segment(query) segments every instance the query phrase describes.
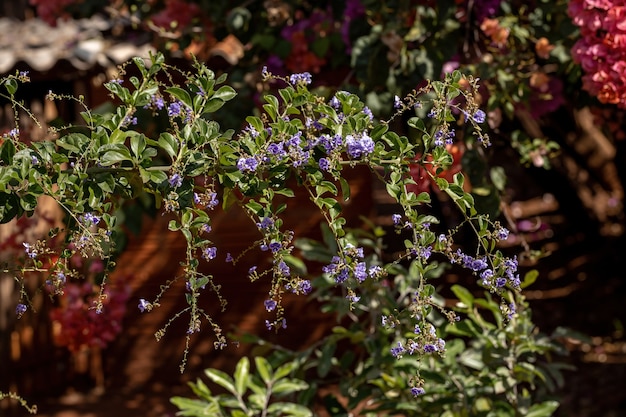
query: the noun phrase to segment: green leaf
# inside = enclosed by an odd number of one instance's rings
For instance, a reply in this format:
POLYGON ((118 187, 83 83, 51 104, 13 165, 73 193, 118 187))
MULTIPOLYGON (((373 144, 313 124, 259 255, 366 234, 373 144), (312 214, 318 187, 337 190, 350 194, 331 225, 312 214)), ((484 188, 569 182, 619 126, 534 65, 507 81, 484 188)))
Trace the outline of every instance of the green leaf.
POLYGON ((7 78, 4 83, 7 91, 12 97, 16 92, 18 87, 18 84, 16 80, 12 78, 7 78))
POLYGON ((217 369, 211 368, 204 371, 207 376, 215 383, 221 386, 226 389, 233 394, 237 395, 237 391, 235 387, 233 379, 226 373, 217 369))
POLYGON ((159 137, 158 141, 158 145, 172 158, 176 157, 178 150, 178 142, 176 138, 171 134, 167 132, 163 132, 159 137))
POLYGON ((257 371, 263 380, 266 384, 270 384, 273 378, 271 365, 269 363, 264 357, 258 356, 254 358, 257 371))
POLYGON ((244 356, 239 361, 236 366, 234 375, 235 387, 236 391, 241 395, 245 392, 249 377, 249 370, 250 364, 248 358, 244 356))
POLYGON ((529 408, 528 412, 525 417, 548 417, 552 416, 553 412, 559 407, 559 403, 556 401, 547 401, 539 404, 535 404, 529 408))
POLYGON ((329 372, 332 366, 332 361, 334 353, 336 348, 336 344, 332 344, 328 343, 323 346, 322 349, 321 355, 317 369, 318 377, 324 378, 329 372))
POLYGON ((287 394, 307 389, 309 385, 305 382, 301 380, 295 379, 280 379, 272 386, 272 392, 275 394, 287 394))
POLYGON ((215 92, 212 98, 215 98, 220 99, 223 101, 228 101, 235 97, 237 94, 235 90, 232 87, 228 86, 222 86, 215 92))
POLYGON ((193 104, 190 96, 188 92, 185 90, 178 87, 170 87, 165 90, 165 91, 183 103, 189 108, 193 108, 193 104))
POLYGON ((521 283, 520 287, 523 289, 533 284, 537 279, 540 273, 536 270, 529 270, 524 276, 523 282, 521 283))
POLYGON ((275 415, 301 417, 309 417, 313 415, 311 411, 303 406, 297 404, 291 403, 278 402, 270 405, 267 409, 268 413, 279 413, 275 415))
POLYGON ((274 375, 274 378, 278 380, 288 375, 295 369, 299 366, 299 365, 298 361, 293 361, 288 363, 287 363, 277 368, 274 375))
POLYGON ((474 298, 472 294, 465 288, 459 285, 453 285, 451 288, 452 291, 459 300, 469 308, 471 308, 473 304, 474 298))
POLYGON ((16 149, 13 141, 9 140, 5 140, 0 146, 0 161, 5 165, 11 165, 13 157, 16 153, 16 149))
POLYGON ((222 415, 219 408, 219 405, 215 402, 208 403, 203 401, 181 397, 172 397, 169 401, 181 410, 176 415, 183 416, 197 417, 200 416, 212 416, 217 417, 222 415))

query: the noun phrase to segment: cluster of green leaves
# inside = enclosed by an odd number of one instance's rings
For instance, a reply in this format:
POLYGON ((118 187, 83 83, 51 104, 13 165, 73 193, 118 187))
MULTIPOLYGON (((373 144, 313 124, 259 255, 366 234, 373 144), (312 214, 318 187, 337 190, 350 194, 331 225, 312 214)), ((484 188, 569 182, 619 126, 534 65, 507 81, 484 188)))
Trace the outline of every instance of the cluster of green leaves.
MULTIPOLYGON (((316 279, 314 299, 321 302, 322 310, 337 317, 338 323, 329 334, 304 351, 291 351, 254 336, 242 336, 243 340, 257 343, 255 360, 264 362, 266 357, 277 363, 299 364, 285 380, 304 379, 308 384, 293 401, 310 409, 320 407, 333 416, 347 415, 358 410, 359 415, 370 416, 404 413, 414 416, 439 415, 449 417, 478 416, 521 416, 546 417, 552 415, 559 405, 550 394, 564 383, 562 372, 567 366, 554 360, 554 355, 564 355, 566 351, 558 341, 566 332, 560 328, 551 336, 540 333, 531 320, 531 310, 521 294, 511 292, 504 295, 505 301, 494 299, 490 292, 471 292, 458 284, 450 288, 457 302, 450 307, 436 290, 432 294, 437 307, 431 310, 428 319, 436 325, 441 336, 446 339, 446 353, 441 356, 419 356, 406 354, 398 360, 390 352, 390 345, 404 337, 415 337, 413 330, 415 321, 408 310, 412 296, 421 289, 416 262, 405 264, 394 262, 385 266, 390 272, 388 279, 380 282, 370 281, 360 289, 361 300, 351 307, 345 291, 337 292, 333 282, 323 275, 316 279), (445 317, 447 307, 463 318, 451 325, 445 317), (416 400, 410 390, 410 386, 424 386, 425 392, 416 400), (393 326, 382 326, 381 317, 393 319, 393 326)), ((336 249, 326 244, 308 239, 297 242, 306 258, 327 262, 336 249)), ((187 415, 199 416, 203 407, 216 401, 218 396, 200 395, 196 385, 194 390, 203 400, 172 400, 187 415)), ((383 233, 379 228, 371 234, 358 231, 359 245, 381 248, 383 233)), ((436 267, 427 274, 429 280, 436 280, 444 270, 444 265, 433 262, 436 267)), ((213 381, 233 392, 226 376, 218 378, 209 375, 213 381)), ((523 286, 530 285, 536 278, 536 271, 526 274, 523 286)), ((375 258, 383 256, 383 252, 377 249, 371 256, 375 258)), ((235 382, 242 366, 240 362, 235 373, 235 382)))
POLYGON ((201 379, 189 384, 195 394, 200 399, 191 399, 183 397, 172 397, 171 402, 179 408, 178 415, 191 417, 198 416, 227 416, 242 417, 265 416, 269 417, 278 416, 307 417, 312 416, 311 411, 304 406, 285 400, 294 397, 295 393, 308 389, 308 385, 303 379, 289 377, 300 364, 297 359, 283 364, 274 369, 269 361, 262 357, 258 356, 254 358, 256 369, 254 373, 250 370, 250 360, 246 357, 241 358, 237 364, 233 377, 218 369, 206 369, 205 374, 212 382, 220 386, 226 393, 215 395, 201 379))

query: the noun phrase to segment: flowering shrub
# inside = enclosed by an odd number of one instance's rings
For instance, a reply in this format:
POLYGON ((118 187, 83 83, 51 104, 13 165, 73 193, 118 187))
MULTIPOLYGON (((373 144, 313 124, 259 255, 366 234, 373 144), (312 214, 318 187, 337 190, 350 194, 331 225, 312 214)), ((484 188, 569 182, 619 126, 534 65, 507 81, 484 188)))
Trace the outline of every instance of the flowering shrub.
MULTIPOLYGON (((416 325, 411 309, 399 310, 398 306, 409 305, 420 291, 419 267, 417 260, 405 265, 383 264, 382 231, 376 227, 371 235, 354 230, 356 241, 370 251, 365 263, 381 264, 382 269, 390 272, 384 278, 366 281, 360 288, 358 301, 348 291, 334 292, 335 281, 328 272, 314 280, 312 298, 322 302, 321 309, 338 315, 338 323, 331 332, 303 351, 292 351, 254 336, 242 336, 243 340, 257 342, 254 352, 257 371, 252 373, 245 356, 239 363, 232 376, 214 369, 204 371, 210 381, 226 389, 226 394, 214 395, 202 380, 190 384, 197 399, 174 397, 172 401, 184 415, 202 415, 204 409, 217 416, 228 415, 232 408, 257 415, 315 415, 324 412, 330 415, 376 415, 399 414, 417 416, 443 415, 448 416, 483 415, 525 415, 550 416, 559 403, 550 399, 550 392, 563 383, 563 364, 549 361, 550 353, 561 353, 563 349, 556 340, 562 329, 549 336, 532 331, 531 310, 521 294, 507 291, 502 301, 497 300, 488 292, 480 296, 456 284, 450 289, 459 300, 450 312, 444 305, 444 299, 437 293, 432 294, 433 308, 428 317, 437 327, 416 325), (446 316, 457 313, 464 318, 451 324, 446 316), (274 390, 280 402, 268 401, 274 390), (268 372, 272 365, 282 371, 268 372)), ((332 260, 334 249, 311 239, 298 239, 296 245, 307 259, 327 262, 332 260)), ((428 273, 429 280, 435 279, 443 272, 440 265, 428 273)), ((522 286, 528 286, 537 275, 531 272, 525 276, 522 286)))
MULTIPOLYGON (((358 165, 366 165, 398 204, 399 212, 392 217, 398 231, 406 233, 405 251, 397 261, 412 261, 420 284, 409 304, 398 308, 410 312, 422 348, 414 354, 428 354, 431 348, 442 353, 445 345, 429 318, 434 288, 426 279, 435 266, 429 259, 434 252, 470 271, 487 290, 496 293, 521 287, 516 260, 495 249, 498 241, 507 237, 507 229, 475 210, 473 197, 463 190, 463 174, 457 173, 449 180, 437 174, 453 162, 442 138, 449 131, 456 112, 464 116, 468 147, 489 146, 490 140, 480 126, 485 117, 475 102, 476 81, 456 72, 402 99, 397 113, 408 113, 425 106, 434 127, 428 130, 420 117, 410 117, 407 124, 418 133, 413 141, 390 130, 389 121, 378 121, 356 95, 342 90, 327 98, 309 92, 312 75, 300 72, 283 78, 264 70, 264 79, 284 83, 276 95, 264 95, 263 115, 246 117, 247 124, 240 132, 224 131, 210 116, 236 95, 234 90, 204 65, 196 62, 194 73, 183 73, 185 87, 173 83, 175 70, 158 54, 147 61, 137 58, 132 61, 141 77, 119 78, 104 84, 119 104, 114 113, 96 114, 86 107, 81 114, 86 126, 69 126, 53 131, 56 140, 26 144, 20 140, 19 131, 5 135, 0 149, 0 218, 3 222, 34 212, 38 196, 49 195, 63 208, 67 217, 65 228, 51 232, 63 245, 56 249, 42 240, 24 243, 25 263, 16 272, 18 279, 27 280, 29 270, 46 272, 45 285, 66 296, 64 303, 77 306, 64 312, 84 311, 91 299, 93 313, 117 315, 115 298, 107 295, 106 274, 98 296, 91 285, 68 286, 65 276, 79 276, 70 260, 76 257, 102 259, 106 273, 111 267, 118 230, 116 212, 125 199, 132 199, 145 192, 153 194, 165 213, 175 216, 168 229, 182 233, 187 243, 184 272, 187 308, 171 320, 189 314, 187 337, 201 330, 203 318, 214 329, 216 349, 228 343, 217 322, 202 309, 200 299, 207 286, 225 306, 213 277, 199 271, 200 262, 210 262, 220 255, 235 263, 240 256, 221 253, 211 238, 211 213, 217 205, 242 207, 259 233, 259 240, 251 244, 267 252, 273 261, 268 269, 249 268, 250 280, 268 279, 269 289, 265 306, 274 316, 266 321, 268 329, 280 329, 287 323, 281 303, 283 293, 308 294, 314 288, 309 280, 293 272, 294 231, 285 230, 280 216, 289 203, 276 203, 276 196, 293 197, 293 177, 322 214, 338 249, 324 270, 331 281, 345 289, 350 303, 357 307, 361 287, 390 273, 382 264, 366 262, 367 251, 345 232, 341 202, 350 198, 350 187, 344 172, 358 165), (448 196, 477 236, 478 247, 469 255, 454 244, 457 229, 435 232, 438 219, 424 210, 430 202, 429 192, 413 193, 407 187, 415 183, 410 174, 411 165, 421 165, 436 187, 448 196), (137 116, 165 112, 170 126, 151 137, 135 128, 137 116), (435 94, 432 102, 421 97, 427 93, 435 94)), ((1 81, 11 99, 21 82, 28 82, 27 74, 16 74, 1 81)), ((159 306, 160 293, 154 299, 142 298, 137 308, 146 313, 159 306)), ((24 291, 15 312, 22 315, 30 305, 24 291)), ((410 351, 410 339, 395 348, 410 351)), ((169 324, 155 335, 161 339, 169 324)), ((100 342, 105 342, 108 335, 99 333, 100 342)), ((68 340, 70 346, 87 341, 68 340)), ((51 92, 49 100, 63 99, 51 92)))

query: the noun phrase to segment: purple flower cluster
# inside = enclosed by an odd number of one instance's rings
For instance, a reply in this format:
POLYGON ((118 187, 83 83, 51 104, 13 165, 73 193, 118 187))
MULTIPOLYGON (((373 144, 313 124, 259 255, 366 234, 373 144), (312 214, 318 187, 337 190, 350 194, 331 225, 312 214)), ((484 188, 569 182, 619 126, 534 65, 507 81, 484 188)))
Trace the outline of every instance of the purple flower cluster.
POLYGON ((364 133, 356 136, 351 135, 347 135, 345 139, 347 148, 347 152, 350 157, 354 159, 357 159, 370 154, 374 151, 374 142, 371 137, 364 133))
POLYGON ((311 83, 312 81, 312 77, 310 73, 308 72, 304 72, 302 73, 296 73, 289 76, 289 82, 293 85, 297 85, 301 83, 307 85, 311 83))
POLYGON ((237 168, 242 172, 255 172, 258 166, 258 162, 255 157, 248 157, 246 158, 242 157, 238 160, 237 164, 237 168))
POLYGON ((464 267, 471 270, 480 277, 482 285, 488 288, 496 289, 500 289, 504 287, 508 284, 514 288, 519 288, 521 281, 517 272, 518 266, 517 258, 504 258, 494 269, 490 268, 486 257, 473 257, 463 253, 459 249, 451 255, 450 259, 452 263, 460 264, 464 267))
POLYGON ((86 213, 81 217, 81 221, 84 225, 88 226, 93 225, 97 225, 100 221, 100 217, 97 216, 91 213, 86 213))
POLYGON ((336 283, 344 283, 351 275, 360 283, 364 282, 369 277, 380 277, 383 273, 381 266, 372 266, 368 271, 367 264, 363 261, 364 255, 363 248, 358 248, 348 244, 344 250, 344 256, 334 256, 330 264, 323 267, 322 271, 334 279, 336 283))
POLYGON ((443 146, 444 144, 449 145, 453 144, 454 139, 455 135, 455 130, 453 129, 449 129, 451 130, 445 132, 441 130, 439 130, 435 133, 434 138, 434 144, 437 146, 443 146))

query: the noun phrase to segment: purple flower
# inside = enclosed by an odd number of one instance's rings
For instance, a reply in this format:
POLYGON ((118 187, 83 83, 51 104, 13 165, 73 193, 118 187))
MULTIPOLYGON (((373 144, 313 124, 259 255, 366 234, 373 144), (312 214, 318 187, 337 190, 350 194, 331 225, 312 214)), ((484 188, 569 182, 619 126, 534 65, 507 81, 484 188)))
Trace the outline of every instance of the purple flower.
POLYGON ((269 249, 273 252, 271 253, 276 253, 281 250, 282 246, 280 242, 271 242, 269 245, 269 249))
POLYGON ((399 96, 395 95, 394 98, 394 108, 396 109, 400 109, 402 106, 402 101, 399 96))
POLYGON ((252 172, 256 171, 258 164, 257 160, 253 157, 251 157, 245 158, 243 157, 239 159, 237 163, 237 167, 240 171, 245 172, 245 171, 252 172))
POLYGON ((319 167, 320 169, 324 171, 328 171, 330 167, 330 163, 328 159, 326 158, 320 158, 319 163, 318 161, 319 167))
POLYGON ((146 300, 142 298, 142 299, 139 300, 138 309, 139 307, 140 312, 143 312, 142 313, 151 308, 151 303, 150 303, 146 300))
POLYGON ((168 107, 168 116, 173 117, 180 115, 182 110, 181 103, 182 102, 173 102, 175 103, 171 103, 168 107))
POLYGON ((384 271, 382 267, 378 265, 374 265, 369 268, 369 272, 368 273, 371 278, 377 278, 383 275, 384 271))
POLYGON ((32 259, 36 258, 38 254, 37 253, 36 249, 31 245, 28 243, 24 242, 23 245, 25 249, 25 251, 28 257, 32 259))
POLYGON ((100 222, 100 218, 97 216, 91 213, 86 213, 82 216, 82 220, 83 224, 88 225, 96 225, 100 222))
POLYGON ((501 277, 496 279, 496 286, 497 288, 501 288, 505 286, 506 284, 506 279, 501 277))
POLYGON ((22 303, 18 303, 15 310, 18 317, 18 318, 22 316, 27 310, 28 306, 22 303))
POLYGON ((400 358, 405 351, 405 348, 403 347, 401 342, 398 342, 397 347, 394 347, 390 349, 392 355, 396 358, 400 358))
POLYGON ((425 392, 424 388, 420 387, 412 387, 411 390, 411 394, 415 397, 425 394, 425 392))
POLYGON ((496 235, 497 239, 501 240, 505 240, 508 238, 509 234, 509 230, 503 227, 501 227, 496 230, 496 235))
POLYGON ((472 117, 475 122, 480 124, 484 123, 485 119, 486 119, 486 115, 484 111, 480 109, 476 110, 476 111, 472 117))
POLYGON ((346 297, 350 302, 355 303, 359 301, 360 299, 361 298, 355 295, 347 295, 346 297))
POLYGON ((225 262, 230 263, 228 262, 233 262, 234 260, 234 259, 229 251, 226 255, 225 262))
POLYGON ((286 154, 283 143, 279 142, 280 143, 272 143, 268 146, 267 150, 269 154, 274 155, 280 158, 284 157, 286 154))
POLYGON ((363 113, 368 117, 370 121, 373 121, 374 117, 372 111, 368 108, 370 107, 365 106, 363 109, 363 113))
POLYGON ((329 102, 330 106, 337 110, 338 110, 340 106, 340 102, 336 96, 333 96, 330 100, 329 102))
POLYGON ((429 353, 435 352, 438 350, 436 345, 430 344, 425 344, 424 347, 424 352, 429 353))
POLYGON ((208 247, 203 250, 203 258, 207 260, 210 260, 215 259, 215 258, 217 254, 217 248, 215 247, 208 247))
POLYGON ((397 226, 401 224, 402 216, 399 214, 393 214, 392 217, 393 224, 397 226))
POLYGON ((363 134, 357 138, 352 135, 347 135, 346 138, 347 152, 351 158, 356 159, 368 155, 373 152, 374 148, 374 143, 372 139, 367 134, 363 134))
POLYGON ((278 270, 282 276, 288 277, 290 274, 290 269, 288 265, 283 261, 280 261, 278 265, 278 270))
POLYGON ((306 85, 310 84, 312 82, 312 78, 310 73, 308 72, 302 72, 304 73, 300 73, 292 74, 289 78, 289 82, 293 85, 298 85, 296 84, 302 83, 306 85))
POLYGON ((277 302, 273 300, 269 299, 264 301, 264 305, 267 311, 269 312, 273 311, 276 307, 277 306, 277 302))
POLYGON ((359 282, 364 282, 367 277, 367 267, 365 262, 361 262, 356 265, 354 272, 355 277, 356 277, 359 282))
POLYGON ((261 220, 261 222, 257 223, 257 227, 263 230, 267 230, 268 229, 274 225, 274 221, 269 217, 263 217, 261 220))
POLYGON ((308 280, 302 280, 301 282, 300 280, 299 287, 300 291, 305 294, 309 294, 310 293, 312 289, 311 282, 308 280))
POLYGON ((177 188, 181 186, 182 184, 183 178, 177 173, 175 173, 171 175, 168 180, 169 185, 173 188, 177 188))

